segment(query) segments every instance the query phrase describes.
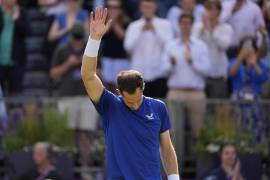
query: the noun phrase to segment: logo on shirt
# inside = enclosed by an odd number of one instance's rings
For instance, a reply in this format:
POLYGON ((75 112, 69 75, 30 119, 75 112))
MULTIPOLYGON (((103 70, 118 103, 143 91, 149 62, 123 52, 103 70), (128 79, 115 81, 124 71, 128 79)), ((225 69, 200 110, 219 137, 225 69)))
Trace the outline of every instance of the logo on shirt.
POLYGON ((149 120, 153 120, 154 118, 154 116, 152 112, 150 115, 146 115, 146 118, 149 120))

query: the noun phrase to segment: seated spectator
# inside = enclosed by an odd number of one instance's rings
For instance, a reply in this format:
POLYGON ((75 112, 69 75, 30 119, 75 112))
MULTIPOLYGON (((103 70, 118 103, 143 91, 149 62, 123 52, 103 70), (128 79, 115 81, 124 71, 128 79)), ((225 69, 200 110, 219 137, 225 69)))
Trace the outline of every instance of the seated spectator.
POLYGON ((169 91, 167 97, 169 101, 178 101, 186 103, 193 104, 189 109, 191 117, 191 125, 193 132, 193 134, 197 137, 203 122, 203 113, 205 108, 203 104, 197 103, 197 101, 202 102, 205 100, 205 92, 204 94, 205 83, 204 76, 208 74, 210 70, 209 58, 207 45, 202 41, 191 36, 191 31, 193 20, 193 16, 186 14, 180 16, 179 20, 181 32, 181 37, 169 43, 165 51, 164 61, 168 62, 168 64, 162 68, 166 69, 170 69, 171 73, 168 82, 169 91))
POLYGON ((140 0, 140 10, 142 14, 142 18, 131 23, 128 28, 126 34, 124 42, 124 46, 127 51, 131 57, 131 68, 138 71, 142 73, 146 82, 144 92, 145 95, 151 97, 162 98, 166 96, 167 88, 166 84, 167 80, 166 78, 166 74, 161 71, 163 65, 161 64, 162 60, 161 56, 164 50, 165 44, 170 41, 173 37, 173 33, 171 25, 167 20, 160 18, 155 15, 157 8, 156 0, 140 0))
POLYGON ((75 23, 83 23, 85 27, 86 33, 88 30, 88 14, 85 10, 81 10, 81 6, 82 0, 66 0, 68 9, 67 12, 60 14, 56 16, 54 21, 49 32, 48 37, 49 41, 55 41, 57 40, 60 44, 64 44, 68 42, 68 35, 70 31, 75 23))
POLYGON ((220 148, 220 157, 221 163, 220 167, 212 171, 208 177, 204 178, 204 180, 243 180, 245 179, 242 174, 241 171, 241 163, 238 157, 237 148, 235 144, 231 142, 225 142, 220 148))
POLYGON ((256 40, 251 37, 247 37, 242 40, 240 47, 240 51, 236 59, 232 60, 229 66, 229 75, 231 79, 232 83, 233 94, 232 97, 236 99, 249 100, 255 100, 261 97, 262 90, 262 86, 268 79, 266 66, 261 62, 258 56, 258 52, 259 50, 256 44, 256 40))
POLYGON ((258 5, 254 2, 250 0, 231 0, 229 1, 224 1, 222 5, 221 21, 229 23, 232 27, 234 32, 232 44, 228 52, 229 56, 229 58, 235 58, 237 55, 239 44, 241 39, 245 36, 249 35, 256 36, 258 31, 261 27, 265 27, 265 23, 262 14, 262 12, 258 5))
POLYGON ((203 5, 198 5, 196 4, 196 0, 180 0, 179 2, 179 6, 172 6, 167 15, 167 19, 172 23, 174 30, 174 32, 176 36, 180 35, 179 22, 178 24, 179 17, 183 14, 191 14, 194 18, 196 22, 202 21, 202 17, 203 15, 204 9, 203 5))
POLYGON ((60 111, 67 112, 68 118, 69 127, 76 130, 76 135, 78 142, 79 150, 81 157, 81 161, 83 165, 88 165, 90 158, 89 150, 90 148, 89 131, 96 130, 97 122, 97 114, 93 106, 89 106, 89 100, 86 96, 86 92, 81 78, 81 71, 82 56, 84 52, 85 44, 85 38, 84 40, 85 30, 83 24, 75 24, 72 29, 70 33, 71 37, 70 41, 64 45, 60 45, 56 50, 53 57, 52 67, 50 71, 50 75, 53 80, 58 81, 58 86, 54 95, 61 97, 58 101, 58 107, 60 111))
POLYGON ((25 38, 28 31, 27 29, 28 25, 25 14, 24 10, 18 5, 16 0, 3 0, 2 5, 0 8, 0 83, 3 89, 4 95, 13 95, 17 94, 21 92, 23 88, 22 87, 24 74, 24 70, 26 59, 26 55, 25 38))
POLYGON ((206 81, 206 92, 208 98, 224 98, 228 97, 227 75, 228 59, 226 52, 227 48, 230 46, 232 39, 233 31, 230 25, 219 21, 219 17, 221 10, 221 4, 219 0, 210 0, 206 2, 206 10, 203 16, 203 21, 195 23, 193 30, 193 35, 198 38, 202 40, 207 44, 209 51, 209 57, 211 68, 209 75, 206 81))
POLYGON ((116 92, 116 79, 115 79, 120 71, 127 70, 130 68, 129 62, 127 58, 127 55, 124 49, 123 43, 125 35, 125 30, 128 26, 129 20, 125 15, 122 10, 121 8, 121 4, 120 0, 109 0, 108 3, 108 14, 109 18, 113 19, 111 29, 107 32, 103 38, 103 42, 104 46, 103 45, 102 70, 103 80, 104 80, 108 90, 112 92, 116 92))
POLYGON ((35 165, 35 167, 22 175, 22 176, 17 179, 20 180, 44 180, 49 179, 56 180, 60 180, 62 179, 58 173, 57 172, 53 164, 54 162, 53 151, 51 145, 48 143, 42 142, 40 142, 35 144, 33 152, 33 158, 35 165))

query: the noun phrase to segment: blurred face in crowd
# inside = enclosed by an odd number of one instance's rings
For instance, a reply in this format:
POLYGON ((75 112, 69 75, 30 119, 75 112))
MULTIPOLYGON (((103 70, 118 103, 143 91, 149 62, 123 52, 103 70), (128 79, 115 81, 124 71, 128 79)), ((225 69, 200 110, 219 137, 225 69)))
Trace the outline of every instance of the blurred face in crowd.
POLYGON ((140 106, 142 101, 143 94, 143 90, 141 88, 137 88, 135 92, 136 93, 131 94, 125 91, 124 90, 121 94, 123 97, 123 99, 125 103, 130 109, 135 110, 139 109, 140 106))
POLYGON ((227 147, 226 145, 221 153, 221 161, 224 166, 230 166, 232 167, 235 163, 237 155, 236 148, 232 145, 227 145, 227 147))
POLYGON ((180 22, 180 29, 183 36, 189 36, 191 31, 192 25, 193 24, 191 19, 186 17, 185 17, 181 19, 180 22))
POLYGON ((81 38, 72 38, 72 46, 74 50, 79 52, 84 48, 84 44, 85 42, 83 37, 79 37, 81 38))
POLYGON ((220 9, 219 11, 218 7, 213 4, 209 4, 207 7, 207 12, 209 15, 210 19, 217 19, 218 18, 220 14, 220 9))
POLYGON ((33 154, 33 158, 34 162, 37 166, 39 166, 49 162, 48 157, 47 151, 45 147, 41 144, 37 144, 34 148, 33 154))
POLYGON ((119 0, 109 0, 108 3, 108 16, 113 19, 116 19, 120 15, 122 11, 121 10, 121 4, 119 0))
POLYGON ((2 0, 2 4, 8 7, 12 7, 16 5, 17 4, 17 0, 2 0))
POLYGON ((145 19, 150 19, 154 17, 155 15, 156 9, 157 11, 157 6, 155 2, 153 1, 141 1, 140 6, 140 11, 142 15, 145 19))
POLYGON ((181 6, 185 13, 192 13, 196 5, 196 0, 181 0, 180 2, 181 6))
POLYGON ((79 8, 81 4, 81 0, 67 0, 68 9, 71 10, 75 11, 75 10, 79 9, 79 8))

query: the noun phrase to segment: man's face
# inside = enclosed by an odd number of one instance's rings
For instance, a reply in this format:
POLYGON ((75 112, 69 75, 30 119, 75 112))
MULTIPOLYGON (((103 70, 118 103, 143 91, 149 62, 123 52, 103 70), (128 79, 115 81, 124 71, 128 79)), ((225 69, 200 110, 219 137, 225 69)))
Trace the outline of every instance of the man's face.
POLYGON ((150 19, 154 17, 155 15, 155 14, 157 7, 155 3, 153 2, 148 2, 142 1, 140 4, 140 11, 142 15, 145 19, 150 19))
POLYGON ((216 6, 212 5, 211 6, 207 8, 207 12, 209 15, 211 19, 215 19, 219 17, 220 13, 220 12, 216 6))
POLYGON ((180 23, 180 25, 181 33, 185 35, 189 35, 191 31, 192 26, 192 22, 191 19, 187 18, 183 18, 180 23))
POLYGON ((185 12, 189 12, 192 13, 196 5, 196 1, 194 0, 181 0, 180 2, 182 7, 185 12))
POLYGON ((84 47, 84 39, 82 38, 78 38, 80 39, 73 38, 72 42, 72 46, 75 51, 81 51, 84 47))
POLYGON ((125 103, 130 109, 135 110, 139 109, 139 107, 140 107, 143 95, 143 90, 141 88, 137 88, 134 94, 130 94, 127 92, 123 91, 121 94, 123 97, 123 99, 125 103))
POLYGON ((13 7, 15 4, 16 6, 17 0, 3 0, 3 2, 1 2, 9 7, 13 7))
POLYGON ((236 151, 235 147, 230 145, 231 146, 226 146, 223 150, 223 151, 221 155, 221 159, 223 165, 224 164, 228 166, 233 166, 235 162, 236 158, 236 151))
POLYGON ((37 145, 34 149, 33 153, 33 157, 34 163, 38 166, 48 161, 47 157, 47 153, 44 147, 37 145))

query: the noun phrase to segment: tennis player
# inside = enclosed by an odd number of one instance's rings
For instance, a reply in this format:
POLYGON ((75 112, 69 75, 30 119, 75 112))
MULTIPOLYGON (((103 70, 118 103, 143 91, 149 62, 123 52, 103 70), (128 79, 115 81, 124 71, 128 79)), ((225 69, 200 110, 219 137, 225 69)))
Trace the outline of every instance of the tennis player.
POLYGON ((170 123, 169 117, 164 102, 143 96, 144 82, 141 73, 133 70, 120 72, 117 78, 118 89, 121 96, 117 96, 105 89, 101 81, 96 74, 97 59, 100 42, 103 35, 107 32, 113 20, 106 20, 107 16, 107 9, 97 8, 95 12, 91 12, 90 19, 90 35, 83 58, 81 72, 85 87, 90 98, 103 120, 104 131, 107 150, 106 154, 107 170, 107 180, 161 180, 160 169, 160 156, 162 160, 164 168, 168 176, 168 180, 179 180, 177 160, 175 152, 169 135, 170 123))

